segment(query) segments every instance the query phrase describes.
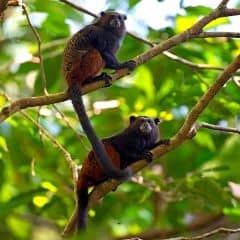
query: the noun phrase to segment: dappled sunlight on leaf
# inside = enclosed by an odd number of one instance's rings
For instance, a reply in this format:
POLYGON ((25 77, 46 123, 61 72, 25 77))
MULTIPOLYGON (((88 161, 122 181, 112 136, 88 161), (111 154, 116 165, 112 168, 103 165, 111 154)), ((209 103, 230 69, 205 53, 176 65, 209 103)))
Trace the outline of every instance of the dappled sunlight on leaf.
POLYGON ((186 30, 196 22, 198 18, 197 16, 177 16, 176 21, 176 28, 175 28, 177 33, 182 32, 186 30))
POLYGON ((58 188, 51 183, 49 182, 45 182, 45 181, 41 183, 41 186, 46 189, 54 193, 56 193, 58 189, 56 189, 58 188))
POLYGON ((49 199, 47 197, 43 196, 35 196, 33 199, 33 201, 34 205, 35 205, 40 208, 47 204, 49 201, 49 199))
POLYGON ((147 99, 152 100, 154 100, 153 99, 155 95, 155 89, 153 83, 153 77, 150 70, 146 67, 142 65, 143 66, 138 67, 137 74, 136 72, 136 77, 134 81, 135 86, 142 90, 146 95, 147 99))
POLYGON ((240 184, 238 184, 233 182, 229 182, 229 186, 232 193, 234 197, 238 198, 239 200, 240 198, 240 184))

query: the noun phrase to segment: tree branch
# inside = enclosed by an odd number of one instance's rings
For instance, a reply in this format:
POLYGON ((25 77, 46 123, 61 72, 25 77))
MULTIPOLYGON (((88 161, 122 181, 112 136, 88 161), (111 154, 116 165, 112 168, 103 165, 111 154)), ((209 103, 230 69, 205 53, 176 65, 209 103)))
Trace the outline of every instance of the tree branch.
POLYGON ((11 115, 23 109, 30 108, 28 107, 33 107, 47 105, 60 102, 67 100, 67 94, 65 93, 58 93, 56 94, 50 94, 46 96, 33 97, 23 98, 16 101, 10 104, 10 106, 3 108, 0 113, 0 122, 4 121, 7 118, 11 115))
POLYGON ((184 237, 168 238, 163 240, 198 240, 205 239, 220 233, 227 234, 240 233, 240 228, 233 229, 229 228, 219 227, 221 228, 218 228, 214 230, 197 236, 193 237, 184 237))
POLYGON ((213 66, 206 64, 197 64, 190 61, 186 59, 180 57, 168 51, 164 51, 163 54, 164 55, 173 60, 177 62, 179 62, 190 67, 198 69, 203 69, 220 70, 220 71, 225 69, 222 67, 213 66))
POLYGON ((47 95, 46 78, 45 72, 44 69, 43 61, 42 56, 41 43, 41 39, 38 33, 34 27, 33 26, 30 20, 26 7, 24 3, 20 3, 21 8, 22 6, 23 11, 26 16, 26 17, 28 24, 32 31, 37 41, 38 45, 38 55, 40 66, 40 70, 42 81, 43 92, 46 96, 47 95))
POLYGON ((227 9, 223 9, 222 16, 222 17, 235 16, 240 14, 240 9, 231 9, 225 8, 227 9))
MULTIPOLYGON (((195 216, 190 223, 188 223, 180 229, 171 228, 159 229, 149 229, 139 234, 137 234, 137 236, 145 240, 157 239, 161 239, 165 238, 179 234, 180 231, 188 231, 192 232, 195 231, 199 231, 200 229, 204 229, 207 227, 211 226, 211 228, 215 228, 219 226, 219 221, 223 220, 223 214, 221 213, 210 214, 200 213, 195 216)), ((130 234, 124 236, 115 238, 115 240, 122 240, 130 238, 136 237, 136 234, 130 234)))
POLYGON ((98 16, 98 15, 91 12, 86 9, 79 6, 67 0, 60 0, 58 1, 63 2, 68 5, 74 8, 79 11, 83 12, 95 18, 99 17, 98 16))
POLYGON ((7 7, 8 3, 8 0, 1 0, 0 3, 0 16, 1 18, 2 14, 7 7))
POLYGON ((201 33, 194 38, 209 38, 224 37, 236 38, 240 38, 240 32, 203 32, 201 33))
POLYGON ((196 125, 196 131, 197 131, 201 128, 206 128, 216 130, 225 132, 236 133, 240 134, 240 129, 234 128, 224 127, 217 125, 210 124, 208 123, 203 122, 196 125))

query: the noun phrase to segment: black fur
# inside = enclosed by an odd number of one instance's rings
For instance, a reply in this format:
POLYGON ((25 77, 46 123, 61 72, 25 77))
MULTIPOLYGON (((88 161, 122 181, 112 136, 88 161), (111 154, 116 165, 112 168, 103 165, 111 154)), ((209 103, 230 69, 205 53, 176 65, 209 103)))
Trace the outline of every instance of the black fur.
POLYGON ((88 48, 93 48, 97 49, 100 53, 106 64, 105 68, 114 69, 128 68, 132 70, 136 67, 136 63, 132 60, 121 63, 117 60, 116 56, 115 56, 120 47, 122 40, 126 33, 126 30, 124 22, 124 18, 118 18, 123 15, 113 12, 107 12, 100 17, 96 22, 85 27, 74 35, 72 40, 75 45, 74 47, 79 50, 84 50, 88 48), (118 28, 109 26, 109 23, 111 20, 120 23, 118 28))
POLYGON ((121 158, 121 168, 124 168, 136 161, 140 159, 145 159, 151 161, 150 155, 152 155, 150 151, 153 148, 158 144, 160 136, 158 125, 159 121, 158 120, 143 116, 141 117, 130 117, 130 123, 129 127, 122 132, 111 137, 106 139, 108 141, 112 144, 119 153, 121 158), (152 127, 151 132, 142 132, 139 125, 147 123, 152 127))

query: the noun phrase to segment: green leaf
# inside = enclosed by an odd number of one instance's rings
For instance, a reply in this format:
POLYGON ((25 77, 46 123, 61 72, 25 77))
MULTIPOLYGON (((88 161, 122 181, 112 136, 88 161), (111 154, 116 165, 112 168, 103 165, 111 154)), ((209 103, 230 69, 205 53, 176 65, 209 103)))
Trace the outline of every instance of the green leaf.
POLYGON ((196 22, 197 22, 198 17, 196 16, 177 16, 175 26, 176 24, 176 28, 175 28, 177 33, 178 33, 182 32, 186 30, 190 27, 196 22))
POLYGON ((205 15, 209 14, 210 11, 212 11, 212 9, 208 7, 199 5, 200 6, 195 6, 193 7, 189 6, 184 8, 186 11, 188 16, 191 15, 199 16, 200 15, 205 15))
POLYGON ((155 89, 153 83, 153 78, 151 73, 148 68, 144 66, 140 66, 135 76, 134 85, 138 88, 142 90, 145 94, 148 100, 153 100, 155 93, 155 89))
POLYGON ((213 140, 210 134, 211 133, 201 132, 203 131, 198 131, 197 135, 194 137, 194 141, 196 141, 199 145, 203 147, 207 147, 210 151, 215 151, 216 148, 213 140))
POLYGON ((209 30, 215 28, 219 26, 225 25, 230 23, 230 22, 229 18, 225 17, 221 18, 219 18, 214 20, 204 27, 205 32, 207 30, 209 30))
POLYGON ((132 8, 139 2, 141 1, 139 0, 128 0, 129 6, 131 8, 132 8))
POLYGON ((6 153, 8 151, 7 142, 6 144, 6 139, 5 138, 0 136, 0 148, 2 148, 6 153))
POLYGON ((8 214, 8 212, 13 210, 15 208, 19 206, 21 206, 31 202, 33 197, 38 194, 46 192, 46 190, 41 188, 37 188, 39 189, 32 190, 27 192, 21 193, 14 197, 9 200, 10 201, 0 203, 0 216, 8 214))

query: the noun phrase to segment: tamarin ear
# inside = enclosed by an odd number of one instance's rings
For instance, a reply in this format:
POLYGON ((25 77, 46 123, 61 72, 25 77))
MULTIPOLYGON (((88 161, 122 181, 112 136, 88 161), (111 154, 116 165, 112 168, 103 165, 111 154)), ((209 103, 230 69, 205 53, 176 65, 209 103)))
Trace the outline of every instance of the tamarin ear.
POLYGON ((162 122, 161 119, 157 118, 155 118, 154 121, 156 125, 160 124, 162 122))
POLYGON ((101 16, 105 15, 105 11, 101 11, 103 12, 100 12, 100 16, 101 16))
POLYGON ((131 124, 135 121, 136 117, 135 116, 131 116, 129 117, 130 123, 131 124))

